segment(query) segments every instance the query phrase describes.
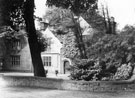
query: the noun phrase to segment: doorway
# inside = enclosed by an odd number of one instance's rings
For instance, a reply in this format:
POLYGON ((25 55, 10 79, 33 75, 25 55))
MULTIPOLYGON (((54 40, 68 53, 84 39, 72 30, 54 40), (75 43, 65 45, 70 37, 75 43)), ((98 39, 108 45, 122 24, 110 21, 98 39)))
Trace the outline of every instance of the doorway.
POLYGON ((64 61, 64 74, 69 74, 70 73, 69 68, 70 68, 70 64, 69 61, 64 61))

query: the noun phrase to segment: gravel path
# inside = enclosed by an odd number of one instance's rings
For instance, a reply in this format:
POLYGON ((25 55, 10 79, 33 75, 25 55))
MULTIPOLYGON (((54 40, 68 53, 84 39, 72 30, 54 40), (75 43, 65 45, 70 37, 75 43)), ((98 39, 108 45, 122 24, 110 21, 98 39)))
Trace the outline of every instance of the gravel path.
POLYGON ((135 94, 134 91, 130 92, 95 92, 97 93, 90 92, 74 91, 54 90, 48 89, 36 88, 20 87, 1 87, 0 90, 0 98, 135 98, 135 94))

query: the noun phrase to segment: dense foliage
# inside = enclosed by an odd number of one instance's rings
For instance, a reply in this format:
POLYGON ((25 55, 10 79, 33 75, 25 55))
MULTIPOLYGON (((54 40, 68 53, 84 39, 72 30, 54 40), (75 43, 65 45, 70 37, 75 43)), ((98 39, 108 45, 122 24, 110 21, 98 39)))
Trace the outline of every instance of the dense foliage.
POLYGON ((46 37, 44 36, 43 35, 40 31, 37 30, 38 43, 39 43, 40 50, 41 52, 46 51, 48 45, 47 41, 48 42, 46 37))
POLYGON ((74 26, 75 26, 74 19, 73 21, 73 16, 71 12, 70 10, 69 12, 69 10, 56 7, 50 7, 52 8, 48 8, 48 10, 47 10, 45 15, 44 18, 44 19, 49 21, 49 26, 52 31, 59 34, 63 34, 68 33, 69 29, 70 28, 74 26))
POLYGON ((72 61, 74 58, 78 58, 80 56, 78 46, 77 48, 76 38, 77 37, 75 37, 73 32, 70 32, 64 35, 63 46, 61 50, 61 53, 66 57, 71 59, 72 61))
POLYGON ((72 66, 71 67, 70 71, 71 69, 71 77, 70 75, 71 79, 76 80, 83 80, 87 81, 94 80, 100 80, 102 75, 103 78, 103 68, 101 66, 97 66, 95 63, 95 61, 87 59, 77 59, 73 62, 76 63, 72 66))
POLYGON ((14 1, 12 6, 11 7, 10 12, 9 10, 10 20, 10 24, 11 22, 10 27, 11 25, 13 29, 18 30, 19 30, 19 27, 25 26, 25 22, 23 16, 24 16, 23 9, 23 0, 21 0, 21 2, 20 3, 16 2, 13 0, 14 1))
POLYGON ((105 24, 104 17, 97 11, 99 10, 96 11, 92 9, 90 9, 89 12, 88 12, 84 14, 82 14, 82 17, 89 23, 92 28, 97 30, 98 31, 104 31, 105 29, 105 24))
POLYGON ((133 69, 134 69, 135 57, 135 29, 127 29, 127 27, 121 32, 122 33, 117 35, 109 34, 94 34, 97 36, 92 36, 94 37, 87 42, 86 41, 87 49, 87 54, 90 60, 94 60, 92 61, 95 62, 94 65, 89 64, 89 61, 88 64, 85 60, 85 64, 83 60, 81 60, 77 61, 73 67, 74 71, 72 71, 71 75, 72 79, 83 80, 92 80, 96 78, 98 80, 116 80, 127 79, 130 77, 131 77, 133 69), (85 76, 85 77, 87 79, 81 78, 85 76), (91 74, 94 73, 96 74, 91 74), (98 68, 97 66, 98 64, 98 68), (78 77, 79 75, 79 79, 78 77), (100 63, 101 62, 103 63, 100 63))
POLYGON ((8 24, 4 24, 10 26, 15 29, 15 26, 22 24, 21 25, 23 24, 24 26, 23 12, 23 8, 24 0, 8 0, 4 1, 4 0, 0 3, 3 4, 0 6, 4 6, 3 9, 4 12, 1 13, 4 18, 3 19, 4 22, 8 24))
POLYGON ((26 34, 25 30, 19 29, 21 30, 17 31, 12 28, 10 27, 12 26, 3 26, 1 30, 1 32, 0 37, 1 35, 2 39, 3 37, 6 42, 7 40, 10 41, 21 39, 22 37, 26 36, 26 34))
MULTIPOLYGON (((0 23, 0 25, 5 26, 5 25, 7 26, 11 26, 11 28, 18 32, 21 29, 25 27, 28 37, 28 41, 31 54, 32 63, 34 72, 34 76, 40 76, 45 77, 45 73, 41 57, 41 50, 42 50, 40 46, 39 48, 39 44, 41 46, 39 43, 37 33, 36 35, 36 31, 34 21, 34 6, 35 8, 34 0, 1 0, 0 3, 0 5, 2 5, 0 8, 2 8, 1 11, 2 18, 0 18, 0 21, 2 21, 2 23, 0 23), (25 24, 24 22, 25 20, 25 24)), ((14 33, 16 33, 15 31, 14 33)))
POLYGON ((98 41, 96 42, 88 41, 90 42, 86 44, 90 44, 89 45, 87 49, 88 49, 88 54, 89 58, 98 59, 96 58, 101 58, 108 62, 110 64, 111 61, 111 66, 115 61, 120 63, 116 64, 113 65, 115 65, 124 64, 122 63, 127 63, 129 62, 131 58, 129 58, 134 56, 134 47, 135 49, 134 43, 135 45, 134 38, 135 40, 134 35, 134 33, 129 34, 125 34, 123 33, 119 35, 106 35, 98 39, 98 41))
POLYGON ((60 8, 69 9, 67 10, 71 11, 71 19, 69 20, 73 20, 73 21, 75 32, 74 31, 75 35, 77 44, 77 46, 80 52, 81 58, 87 58, 86 51, 83 41, 82 36, 82 32, 78 22, 77 22, 79 18, 80 15, 85 13, 89 11, 91 9, 95 10, 96 8, 97 10, 97 1, 99 0, 61 0, 63 1, 59 0, 54 0, 56 1, 52 0, 47 0, 47 5, 50 6, 55 6, 60 8), (76 14, 77 18, 75 21, 74 17, 76 14))
MULTIPOLYGON (((10 3, 7 5, 5 6, 9 6, 5 9, 7 9, 7 13, 9 17, 10 16, 9 20, 9 24, 8 25, 10 26, 6 26, 1 29, 2 34, 0 35, 6 39, 4 40, 9 40, 11 41, 22 38, 19 36, 26 36, 26 34, 27 34, 25 30, 26 26, 25 27, 24 12, 24 0, 17 1, 15 0, 10 0, 10 3), (19 32, 22 30, 24 32, 19 32)), ((41 32, 37 31, 37 35, 40 48, 40 51, 45 51, 47 47, 47 43, 46 39, 41 32)))
MULTIPOLYGON (((72 53, 72 56, 70 56, 64 55, 67 57, 74 58, 73 54, 74 55, 76 55, 77 52, 78 54, 78 49, 80 53, 79 53, 81 58, 86 58, 86 53, 84 45, 82 38, 82 33, 80 25, 74 17, 74 15, 70 10, 54 7, 53 8, 53 9, 48 10, 45 16, 43 17, 49 21, 49 26, 51 31, 55 33, 57 35, 62 35, 69 36, 64 39, 64 42, 66 42, 66 44, 64 44, 64 48, 62 49, 66 50, 66 52, 71 55, 72 53), (71 39, 70 35, 74 37, 71 39), (72 43, 69 43, 70 42, 72 43), (71 48, 72 47, 74 48, 71 48), (68 49, 69 48, 71 49, 68 49)), ((67 53, 63 53, 66 54, 67 54, 67 53)))
POLYGON ((134 65, 130 63, 126 64, 123 64, 118 68, 116 73, 115 74, 113 78, 115 80, 125 80, 129 78, 130 78, 130 77, 133 73, 133 68, 131 68, 135 66, 135 65, 134 65))
POLYGON ((97 8, 97 0, 47 0, 47 5, 49 6, 53 6, 53 5, 57 7, 62 7, 63 8, 70 9, 73 13, 78 14, 87 12, 90 8, 97 8))

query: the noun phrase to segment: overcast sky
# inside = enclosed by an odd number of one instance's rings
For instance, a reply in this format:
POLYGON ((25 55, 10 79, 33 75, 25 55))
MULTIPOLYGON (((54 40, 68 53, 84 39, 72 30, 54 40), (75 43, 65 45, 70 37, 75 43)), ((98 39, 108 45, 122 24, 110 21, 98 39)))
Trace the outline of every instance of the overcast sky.
POLYGON ((115 17, 116 22, 118 22, 118 27, 121 29, 122 28, 127 24, 135 24, 135 0, 99 0, 99 5, 101 5, 101 3, 105 5, 108 5, 110 12, 110 14, 114 17, 115 17))
MULTIPOLYGON (((109 5, 108 6, 111 16, 115 17, 116 22, 118 22, 118 27, 119 29, 123 28, 126 24, 135 24, 135 0, 99 0, 99 5, 100 7, 101 3, 105 5, 109 5)), ((47 0, 35 0, 36 8, 37 8, 36 13, 36 15, 40 16, 41 18, 45 12, 46 7, 45 6, 45 1, 47 0)))
POLYGON ((46 0, 35 0, 35 4, 36 8, 35 13, 36 15, 42 17, 45 13, 45 11, 47 7, 45 6, 46 0))

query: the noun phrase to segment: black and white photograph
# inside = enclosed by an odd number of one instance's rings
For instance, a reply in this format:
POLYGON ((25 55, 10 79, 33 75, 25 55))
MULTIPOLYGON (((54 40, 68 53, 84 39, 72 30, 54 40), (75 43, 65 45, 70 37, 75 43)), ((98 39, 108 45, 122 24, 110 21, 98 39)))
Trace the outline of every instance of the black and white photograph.
POLYGON ((0 98, 135 98, 135 0, 0 0, 0 98))

